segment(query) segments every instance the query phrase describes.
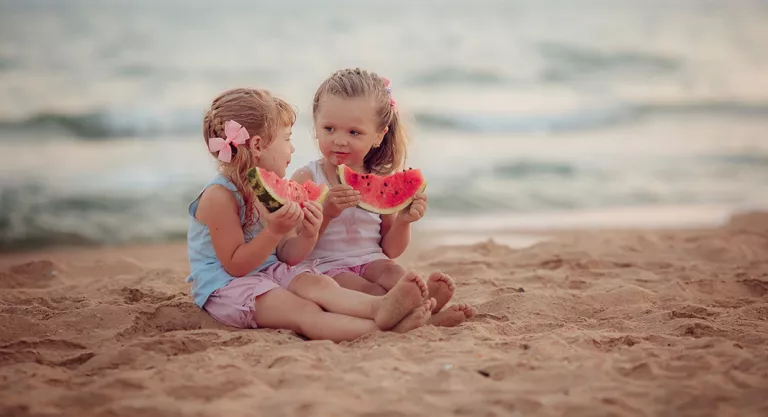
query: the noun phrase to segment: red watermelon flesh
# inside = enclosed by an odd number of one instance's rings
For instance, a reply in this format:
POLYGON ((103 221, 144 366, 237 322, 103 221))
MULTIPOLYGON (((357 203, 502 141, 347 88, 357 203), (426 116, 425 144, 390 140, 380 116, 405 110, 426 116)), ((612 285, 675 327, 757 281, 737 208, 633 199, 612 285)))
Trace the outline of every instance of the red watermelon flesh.
POLYGON ((425 177, 419 169, 410 169, 398 172, 388 176, 380 176, 373 174, 360 174, 345 165, 340 164, 337 171, 341 183, 348 185, 361 193, 361 201, 358 206, 368 211, 380 214, 390 214, 395 213, 410 205, 416 193, 423 192, 427 184, 425 177))
POLYGON ((318 185, 311 181, 300 184, 294 180, 280 178, 276 173, 260 168, 252 168, 247 173, 249 182, 260 202, 271 212, 276 211, 287 202, 291 201, 296 202, 303 206, 306 201, 316 201, 321 204, 328 192, 328 187, 324 184, 318 185))

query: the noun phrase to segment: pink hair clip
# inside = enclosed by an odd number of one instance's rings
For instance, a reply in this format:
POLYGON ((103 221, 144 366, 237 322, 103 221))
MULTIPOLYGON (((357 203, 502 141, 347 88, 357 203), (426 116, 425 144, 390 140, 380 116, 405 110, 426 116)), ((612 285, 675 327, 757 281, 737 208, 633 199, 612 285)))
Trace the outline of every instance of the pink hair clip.
POLYGON ((231 120, 225 123, 225 139, 216 137, 212 138, 209 138, 208 144, 210 152, 218 152, 218 159, 224 162, 230 162, 232 157, 232 149, 230 144, 237 146, 245 143, 250 137, 246 129, 235 121, 231 120))
POLYGON ((392 97, 391 86, 391 82, 388 78, 384 77, 382 77, 387 92, 390 97, 390 104, 396 111, 397 109, 397 105, 396 100, 392 97))

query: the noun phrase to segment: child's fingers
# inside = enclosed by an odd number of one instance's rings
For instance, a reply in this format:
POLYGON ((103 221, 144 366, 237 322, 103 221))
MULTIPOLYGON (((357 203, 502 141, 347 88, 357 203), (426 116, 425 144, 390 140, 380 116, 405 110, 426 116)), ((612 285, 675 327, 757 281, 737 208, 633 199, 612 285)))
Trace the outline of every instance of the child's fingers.
POLYGON ((305 207, 310 206, 314 207, 316 208, 318 213, 322 213, 322 211, 323 205, 320 203, 316 201, 308 201, 305 203, 305 207))
POLYGON ((301 223, 304 219, 305 217, 303 211, 299 210, 294 214, 296 215, 292 216, 291 221, 295 224, 301 223))
POLYGON ((291 211, 291 204, 284 204, 282 207, 273 213, 273 219, 276 220, 282 219, 290 215, 291 211))
POLYGON ((352 196, 335 196, 332 201, 339 206, 348 205, 351 203, 357 204, 359 201, 360 197, 355 195, 350 195, 352 196))
POLYGON ((285 217, 287 221, 295 221, 299 219, 299 216, 303 214, 301 209, 298 204, 294 202, 289 202, 291 203, 285 204, 290 207, 289 208, 287 213, 285 217))
POLYGON ((329 191, 331 192, 329 193, 336 193, 341 192, 354 191, 354 190, 351 186, 343 184, 339 184, 331 187, 329 191))
POLYGON ((305 215, 304 217, 304 221, 307 222, 312 230, 316 229, 319 225, 320 225, 321 221, 320 219, 316 217, 312 217, 305 215))
POLYGON ((356 190, 351 189, 349 190, 345 190, 332 192, 330 196, 338 198, 344 197, 355 196, 359 196, 360 192, 356 190))
POLYGON ((305 213, 305 217, 310 216, 317 218, 321 217, 322 215, 322 209, 317 203, 313 202, 309 202, 307 205, 306 203, 304 207, 305 213))
POLYGON ((410 213, 411 215, 417 218, 419 218, 423 216, 426 210, 426 205, 422 204, 415 203, 411 206, 410 213))

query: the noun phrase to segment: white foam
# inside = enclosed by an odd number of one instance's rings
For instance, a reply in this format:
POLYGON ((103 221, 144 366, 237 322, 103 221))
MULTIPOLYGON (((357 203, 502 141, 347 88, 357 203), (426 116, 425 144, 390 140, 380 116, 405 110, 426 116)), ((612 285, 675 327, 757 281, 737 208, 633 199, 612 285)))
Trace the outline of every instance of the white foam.
POLYGON ((455 231, 467 231, 474 234, 510 231, 549 231, 583 229, 607 229, 640 228, 648 229, 713 227, 724 224, 735 211, 734 207, 717 205, 683 206, 662 206, 629 207, 584 211, 515 214, 472 216, 433 217, 425 218, 420 226, 425 230, 446 232, 455 231))

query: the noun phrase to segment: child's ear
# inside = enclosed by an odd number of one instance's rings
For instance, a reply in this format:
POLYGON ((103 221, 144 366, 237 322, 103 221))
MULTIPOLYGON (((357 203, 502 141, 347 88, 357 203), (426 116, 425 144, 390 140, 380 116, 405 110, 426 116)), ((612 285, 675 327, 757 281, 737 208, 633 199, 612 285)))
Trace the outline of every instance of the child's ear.
POLYGON ((261 137, 257 135, 250 137, 250 147, 254 155, 254 156, 259 157, 261 152, 263 150, 261 137))
POLYGON ((383 143, 383 139, 389 129, 388 126, 385 126, 384 128, 379 134, 375 143, 375 147, 381 146, 380 145, 382 141, 383 143))

